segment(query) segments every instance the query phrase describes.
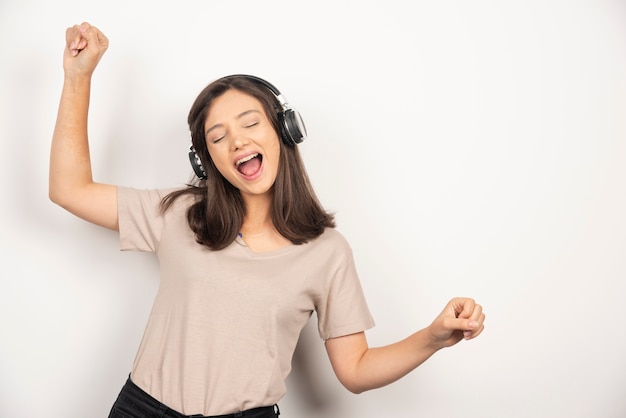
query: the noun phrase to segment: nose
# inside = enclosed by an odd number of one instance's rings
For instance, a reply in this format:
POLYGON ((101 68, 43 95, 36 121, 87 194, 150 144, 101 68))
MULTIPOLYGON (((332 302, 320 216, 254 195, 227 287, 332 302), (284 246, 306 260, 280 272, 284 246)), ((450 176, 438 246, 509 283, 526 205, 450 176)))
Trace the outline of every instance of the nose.
POLYGON ((237 150, 241 149, 247 145, 250 141, 242 130, 238 129, 236 129, 232 131, 231 136, 231 145, 233 149, 233 150, 237 150))

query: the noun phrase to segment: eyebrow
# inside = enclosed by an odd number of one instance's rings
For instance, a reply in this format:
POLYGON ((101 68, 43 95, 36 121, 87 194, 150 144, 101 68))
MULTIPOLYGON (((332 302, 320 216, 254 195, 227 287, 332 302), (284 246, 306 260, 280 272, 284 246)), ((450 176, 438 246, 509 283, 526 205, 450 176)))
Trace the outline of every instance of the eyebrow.
MULTIPOLYGON (((254 113, 262 113, 258 110, 254 109, 244 111, 236 116, 236 119, 239 119, 249 114, 254 113)), ((205 131, 205 138, 212 131, 223 126, 223 124, 219 124, 219 123, 212 126, 205 131)))

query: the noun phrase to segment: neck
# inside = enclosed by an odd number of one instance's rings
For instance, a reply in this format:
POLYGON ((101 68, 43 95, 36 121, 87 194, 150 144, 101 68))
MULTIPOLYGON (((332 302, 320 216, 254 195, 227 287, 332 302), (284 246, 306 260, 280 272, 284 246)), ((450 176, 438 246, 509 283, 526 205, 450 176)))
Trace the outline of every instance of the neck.
POLYGON ((273 227, 271 215, 271 206, 272 202, 271 197, 265 195, 261 196, 250 196, 244 199, 246 207, 246 212, 241 229, 241 233, 244 235, 251 235, 260 234, 268 230, 273 227))

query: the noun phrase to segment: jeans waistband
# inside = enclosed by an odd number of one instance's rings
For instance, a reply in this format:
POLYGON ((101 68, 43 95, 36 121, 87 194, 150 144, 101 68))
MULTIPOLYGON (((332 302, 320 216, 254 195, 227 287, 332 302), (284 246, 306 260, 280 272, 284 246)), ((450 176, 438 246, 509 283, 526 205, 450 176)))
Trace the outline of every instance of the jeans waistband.
POLYGON ((129 396, 133 398, 134 403, 140 403, 149 409, 163 412, 163 417, 174 418, 254 418, 277 417, 281 414, 277 405, 254 408, 247 410, 228 414, 211 416, 205 416, 200 414, 192 415, 185 415, 166 406, 136 385, 129 376, 119 396, 124 397, 129 396))

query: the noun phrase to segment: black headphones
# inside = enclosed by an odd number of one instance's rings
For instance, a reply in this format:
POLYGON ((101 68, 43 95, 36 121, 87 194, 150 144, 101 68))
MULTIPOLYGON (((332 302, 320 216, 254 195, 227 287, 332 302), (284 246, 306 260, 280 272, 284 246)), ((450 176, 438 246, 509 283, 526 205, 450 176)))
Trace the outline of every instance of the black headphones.
MULTIPOLYGON (((265 87, 271 91, 280 103, 282 109, 278 114, 279 122, 281 126, 281 139, 285 145, 294 146, 304 141, 307 134, 305 125, 299 113, 288 105, 285 99, 277 88, 266 80, 255 76, 243 74, 236 74, 228 76, 222 78, 222 80, 237 77, 244 77, 265 87)), ((196 176, 201 179, 207 179, 206 172, 202 166, 201 161, 192 146, 189 153, 189 159, 196 176)))

